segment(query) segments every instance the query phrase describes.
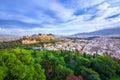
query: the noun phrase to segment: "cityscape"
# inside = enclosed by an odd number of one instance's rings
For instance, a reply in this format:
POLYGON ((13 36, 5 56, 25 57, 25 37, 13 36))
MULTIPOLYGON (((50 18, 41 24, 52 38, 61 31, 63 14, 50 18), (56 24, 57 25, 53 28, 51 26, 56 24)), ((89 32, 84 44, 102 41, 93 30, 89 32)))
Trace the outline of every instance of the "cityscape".
POLYGON ((120 0, 12 0, 14 1, 6 0, 1 0, 0 3, 0 80, 120 80, 120 0))
MULTIPOLYGON (((60 40, 59 41, 54 43, 55 44, 51 43, 45 44, 42 46, 41 45, 32 47, 33 50, 61 50, 76 51, 76 50, 83 54, 84 53, 92 54, 93 56, 93 54, 106 55, 110 55, 110 56, 115 58, 120 59, 120 37, 118 36, 110 36, 106 37, 108 36, 104 37, 106 36, 102 37, 95 36, 91 37, 58 37, 56 38, 60 40)), ((46 38, 45 34, 43 38, 43 35, 40 35, 40 37, 38 36, 34 37, 36 36, 32 36, 33 40, 31 41, 30 37, 26 36, 26 39, 22 41, 22 44, 31 44, 36 43, 38 42, 34 39, 49 40, 54 40, 55 38, 54 36, 50 35, 49 34, 46 38)))

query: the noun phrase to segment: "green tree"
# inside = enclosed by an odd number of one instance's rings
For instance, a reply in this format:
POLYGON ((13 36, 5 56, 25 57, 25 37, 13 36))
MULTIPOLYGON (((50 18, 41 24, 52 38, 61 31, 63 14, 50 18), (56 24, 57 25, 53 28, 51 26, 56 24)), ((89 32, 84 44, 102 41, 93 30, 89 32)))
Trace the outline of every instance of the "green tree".
POLYGON ((82 66, 89 67, 91 63, 92 62, 88 59, 83 57, 78 57, 76 63, 77 66, 82 66))
POLYGON ((109 80, 114 76, 116 75, 116 62, 115 62, 111 59, 109 57, 103 56, 99 56, 97 57, 92 60, 92 64, 91 65, 92 69, 93 69, 100 74, 101 79, 104 80, 109 80))
POLYGON ((93 70, 89 68, 82 67, 81 74, 85 80, 101 80, 98 73, 93 70))
POLYGON ((7 75, 8 68, 4 65, 5 66, 0 66, 0 80, 3 80, 7 75))
POLYGON ((35 66, 34 77, 33 75, 33 80, 46 80, 46 76, 44 74, 44 69, 42 69, 41 65, 37 64, 33 65, 35 66))
POLYGON ((66 68, 66 67, 62 65, 58 65, 55 69, 55 75, 56 73, 54 80, 65 80, 67 76, 67 75, 72 74, 75 72, 71 70, 72 69, 66 68))

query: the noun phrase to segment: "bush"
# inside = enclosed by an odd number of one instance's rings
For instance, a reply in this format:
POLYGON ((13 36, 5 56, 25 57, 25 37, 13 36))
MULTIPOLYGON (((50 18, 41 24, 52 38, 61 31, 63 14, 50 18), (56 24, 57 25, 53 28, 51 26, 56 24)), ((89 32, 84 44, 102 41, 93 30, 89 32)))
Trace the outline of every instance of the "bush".
POLYGON ((111 59, 105 56, 100 56, 96 57, 94 60, 93 58, 92 65, 92 69, 93 69, 100 74, 101 79, 104 80, 109 80, 114 76, 116 75, 116 69, 117 67, 116 62, 115 62, 111 59))
POLYGON ((82 67, 81 74, 85 80, 101 80, 98 73, 93 70, 89 68, 82 67))

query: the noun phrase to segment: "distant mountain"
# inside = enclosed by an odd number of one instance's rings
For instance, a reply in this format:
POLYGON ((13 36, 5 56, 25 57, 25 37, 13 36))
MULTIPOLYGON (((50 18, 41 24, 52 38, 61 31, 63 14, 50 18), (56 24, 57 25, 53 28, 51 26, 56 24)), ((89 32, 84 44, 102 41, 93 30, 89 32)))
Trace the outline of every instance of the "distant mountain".
POLYGON ((75 36, 92 36, 101 35, 101 36, 105 35, 103 36, 108 35, 120 35, 120 27, 116 27, 118 28, 113 28, 100 30, 92 32, 86 33, 79 33, 73 35, 75 36))

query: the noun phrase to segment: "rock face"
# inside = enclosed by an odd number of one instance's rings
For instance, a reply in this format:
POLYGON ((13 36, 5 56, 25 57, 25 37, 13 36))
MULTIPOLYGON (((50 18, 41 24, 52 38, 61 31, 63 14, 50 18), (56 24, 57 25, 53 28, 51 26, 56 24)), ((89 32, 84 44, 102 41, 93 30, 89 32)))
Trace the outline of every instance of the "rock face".
POLYGON ((22 44, 31 44, 36 43, 40 41, 45 41, 54 40, 56 38, 52 35, 40 34, 39 35, 27 36, 26 35, 22 41, 22 44))

